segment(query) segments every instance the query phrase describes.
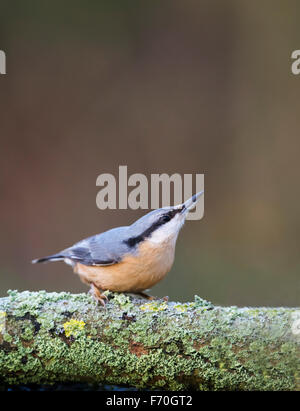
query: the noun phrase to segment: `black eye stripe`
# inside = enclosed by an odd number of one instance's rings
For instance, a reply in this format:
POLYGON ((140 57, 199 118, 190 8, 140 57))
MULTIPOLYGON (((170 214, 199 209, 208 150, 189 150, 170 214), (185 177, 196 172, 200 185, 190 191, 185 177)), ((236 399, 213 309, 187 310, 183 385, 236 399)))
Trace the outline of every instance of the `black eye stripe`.
POLYGON ((128 240, 124 240, 124 244, 125 243, 131 247, 135 247, 138 244, 143 241, 151 235, 156 229, 165 224, 173 218, 176 214, 181 212, 183 208, 178 208, 180 209, 173 209, 167 212, 160 217, 159 220, 154 223, 148 228, 138 236, 129 238, 128 240))
POLYGON ((166 223, 172 219, 177 214, 182 211, 182 207, 180 210, 180 208, 178 209, 173 209, 169 211, 165 214, 160 217, 160 220, 162 224, 166 223))
POLYGON ((181 212, 182 210, 182 208, 177 208, 179 209, 174 209, 169 211, 167 214, 171 219, 177 214, 181 212))

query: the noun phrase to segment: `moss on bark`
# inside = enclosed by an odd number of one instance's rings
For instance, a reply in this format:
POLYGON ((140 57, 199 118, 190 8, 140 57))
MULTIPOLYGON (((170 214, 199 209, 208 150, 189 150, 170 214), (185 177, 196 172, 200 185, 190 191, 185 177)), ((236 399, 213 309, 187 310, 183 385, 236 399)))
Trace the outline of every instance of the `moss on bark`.
POLYGON ((292 321, 299 309, 293 308, 255 308, 217 307, 196 296, 194 302, 184 304, 161 301, 150 302, 132 295, 108 293, 109 301, 105 310, 96 304, 90 295, 82 294, 73 295, 68 293, 25 292, 9 291, 8 296, 0 299, 0 383, 5 384, 44 384, 68 381, 129 385, 141 388, 157 388, 169 390, 195 389, 202 390, 300 390, 300 335, 292 332, 292 321))

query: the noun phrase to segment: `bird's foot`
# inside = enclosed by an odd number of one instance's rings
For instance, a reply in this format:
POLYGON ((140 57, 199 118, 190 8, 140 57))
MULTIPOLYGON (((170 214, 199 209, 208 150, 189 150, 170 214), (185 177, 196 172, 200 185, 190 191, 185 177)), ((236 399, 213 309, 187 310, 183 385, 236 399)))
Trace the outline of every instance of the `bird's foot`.
POLYGON ((150 301, 153 300, 157 299, 156 298, 156 297, 148 295, 149 294, 142 292, 140 292, 137 294, 144 298, 150 301))
MULTIPOLYGON (((143 296, 141 297, 145 298, 150 301, 154 300, 158 300, 161 298, 157 297, 151 296, 146 293, 142 292, 139 292, 138 295, 143 296)), ((162 300, 166 302, 168 302, 169 298, 168 296, 164 296, 163 298, 162 296, 162 300)))
POLYGON ((104 308, 106 305, 106 301, 108 301, 108 299, 106 295, 101 293, 99 289, 99 288, 96 287, 94 283, 90 283, 91 287, 89 291, 89 292, 97 303, 97 304, 100 303, 104 308))

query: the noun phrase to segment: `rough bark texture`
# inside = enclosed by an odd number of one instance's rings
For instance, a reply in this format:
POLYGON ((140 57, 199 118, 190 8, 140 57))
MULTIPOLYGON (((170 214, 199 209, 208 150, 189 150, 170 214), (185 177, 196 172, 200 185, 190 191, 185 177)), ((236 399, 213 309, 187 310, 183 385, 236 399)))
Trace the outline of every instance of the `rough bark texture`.
POLYGON ((8 296, 0 299, 0 384, 43 384, 66 381, 87 382, 127 385, 143 388, 157 388, 169 390, 195 389, 202 390, 299 390, 300 341, 297 332, 293 331, 292 324, 299 310, 291 308, 253 308, 217 307, 196 296, 193 303, 168 303, 162 300, 151 302, 130 295, 109 293, 109 302, 106 309, 96 305, 91 296, 84 294, 73 295, 68 293, 25 292, 9 291, 8 296))

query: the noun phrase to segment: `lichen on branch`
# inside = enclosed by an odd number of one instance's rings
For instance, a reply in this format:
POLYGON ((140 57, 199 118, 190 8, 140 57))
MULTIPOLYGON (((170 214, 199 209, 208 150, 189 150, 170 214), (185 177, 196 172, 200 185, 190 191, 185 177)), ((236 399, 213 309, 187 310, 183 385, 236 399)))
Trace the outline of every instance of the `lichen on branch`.
POLYGON ((300 309, 288 308, 254 308, 218 307, 196 296, 194 302, 187 303, 167 302, 162 300, 148 301, 129 294, 107 293, 109 301, 105 309, 97 305, 90 295, 84 294, 9 291, 7 297, 0 298, 0 384, 46 384, 58 382, 88 382, 135 386, 139 388, 157 388, 169 390, 195 389, 200 390, 293 390, 300 389, 300 336, 292 333, 292 317, 300 309))

